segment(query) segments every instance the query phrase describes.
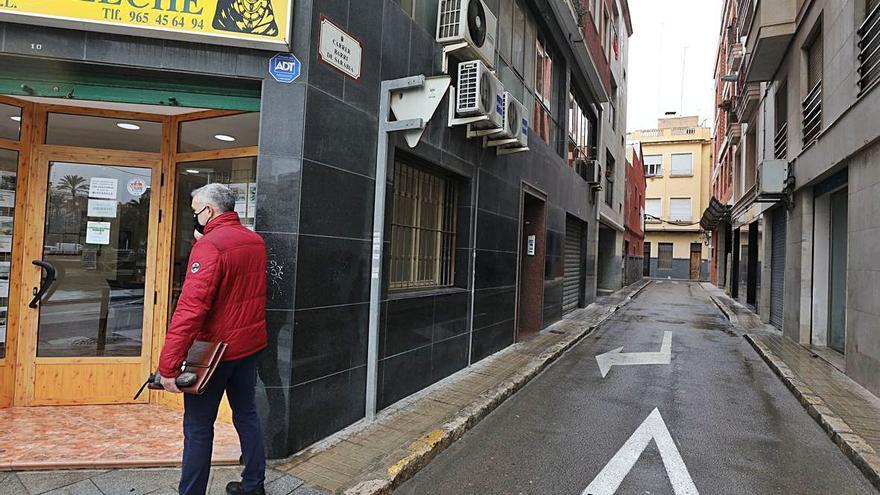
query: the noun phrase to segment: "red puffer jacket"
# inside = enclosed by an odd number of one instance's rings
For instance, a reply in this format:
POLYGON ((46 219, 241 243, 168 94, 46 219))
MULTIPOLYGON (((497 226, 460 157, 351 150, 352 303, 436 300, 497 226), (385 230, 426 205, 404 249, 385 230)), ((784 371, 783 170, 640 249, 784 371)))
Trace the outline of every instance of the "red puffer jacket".
POLYGON ((266 256, 265 243, 260 236, 241 225, 238 213, 226 212, 208 223, 203 237, 194 244, 190 255, 187 274, 179 300, 166 335, 159 363, 159 372, 164 377, 176 377, 190 347, 194 340, 221 341, 229 344, 223 361, 244 358, 265 348, 267 344, 265 317, 266 295, 266 256))

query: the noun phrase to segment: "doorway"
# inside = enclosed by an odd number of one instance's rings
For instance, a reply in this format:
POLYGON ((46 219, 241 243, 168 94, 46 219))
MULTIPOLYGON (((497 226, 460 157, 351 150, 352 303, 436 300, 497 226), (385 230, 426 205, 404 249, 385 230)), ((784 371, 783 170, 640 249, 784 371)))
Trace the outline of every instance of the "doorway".
POLYGON ((518 326, 516 340, 521 341, 529 338, 535 335, 541 330, 543 321, 543 297, 546 243, 545 214, 545 201, 533 193, 523 191, 522 196, 521 232, 518 301, 518 326))
POLYGON ((699 243, 690 243, 690 253, 689 276, 690 280, 699 280, 701 271, 702 253, 702 245, 699 243))
MULTIPOLYGON (((256 161, 259 112, 222 111, 68 100, 59 106, 54 100, 0 97, 0 145, 0 377, 0 406, 132 404, 133 393, 156 365, 164 333, 184 278, 175 268, 190 249, 193 228, 188 193, 212 181, 227 184, 240 194, 235 209, 245 226, 254 227, 256 161)), ((146 393, 136 402, 178 404, 181 398, 146 393)), ((229 416, 224 406, 220 418, 229 416)))
POLYGON ((847 266, 847 238, 848 190, 845 188, 830 195, 831 211, 829 300, 828 347, 845 354, 846 340, 846 288, 847 266))
POLYGON ((651 253, 651 242, 643 242, 643 276, 650 277, 651 253))

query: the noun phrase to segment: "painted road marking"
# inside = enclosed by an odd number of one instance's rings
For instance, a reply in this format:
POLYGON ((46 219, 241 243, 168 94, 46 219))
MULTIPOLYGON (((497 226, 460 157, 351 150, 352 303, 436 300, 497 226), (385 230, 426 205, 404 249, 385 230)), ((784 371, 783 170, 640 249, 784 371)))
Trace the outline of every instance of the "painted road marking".
POLYGON ((676 495, 698 495, 698 492, 670 433, 658 409, 655 408, 584 491, 581 495, 613 495, 617 490, 626 476, 631 470, 652 439, 655 441, 671 484, 676 495))
POLYGON ((670 364, 671 360, 671 352, 672 332, 665 330, 660 352, 621 353, 623 347, 595 356, 603 379, 606 376, 612 366, 647 365, 653 365, 670 364))

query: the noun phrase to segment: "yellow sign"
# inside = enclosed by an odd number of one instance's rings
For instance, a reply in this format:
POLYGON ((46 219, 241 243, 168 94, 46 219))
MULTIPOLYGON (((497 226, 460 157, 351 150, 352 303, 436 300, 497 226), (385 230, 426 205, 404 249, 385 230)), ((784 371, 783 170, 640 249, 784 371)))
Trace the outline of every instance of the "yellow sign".
POLYGON ((288 48, 292 0, 0 0, 0 21, 14 22, 127 34, 166 39, 174 39, 271 49, 288 48))

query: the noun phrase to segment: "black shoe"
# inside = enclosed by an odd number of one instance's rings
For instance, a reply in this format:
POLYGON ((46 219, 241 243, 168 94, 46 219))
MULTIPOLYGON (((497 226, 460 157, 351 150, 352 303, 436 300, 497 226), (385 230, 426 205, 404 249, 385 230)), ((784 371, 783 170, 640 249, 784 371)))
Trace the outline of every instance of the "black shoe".
POLYGON ((226 487, 226 491, 227 495, 265 495, 265 491, 263 485, 253 490, 247 491, 242 488, 240 482, 229 482, 226 487))

